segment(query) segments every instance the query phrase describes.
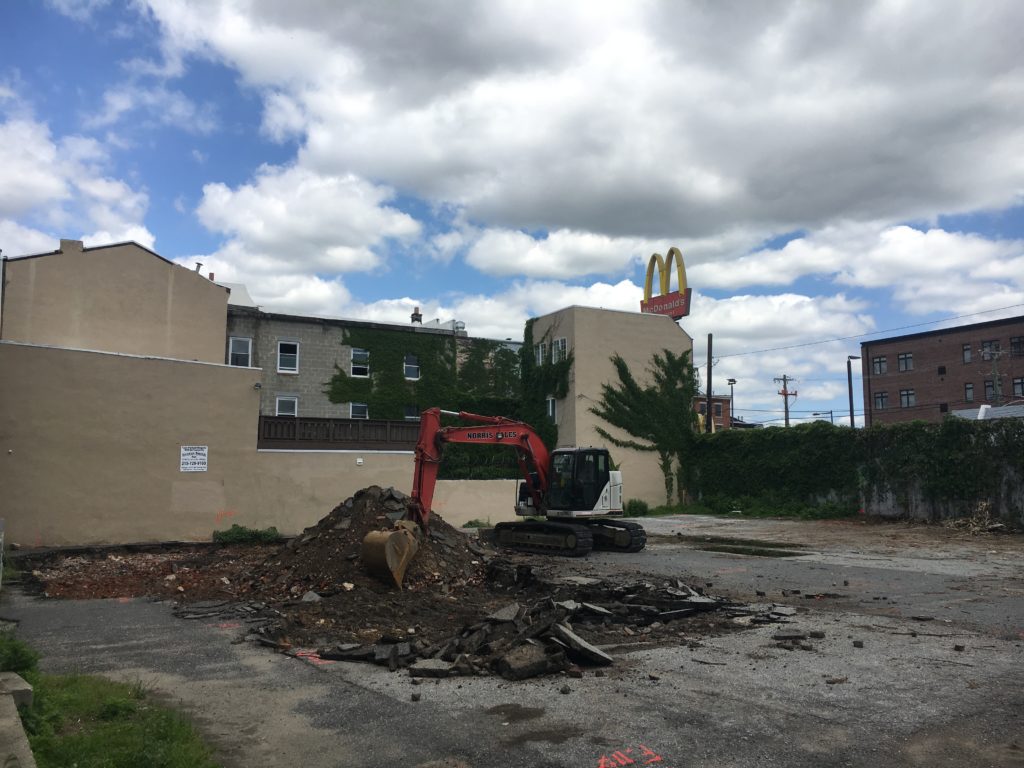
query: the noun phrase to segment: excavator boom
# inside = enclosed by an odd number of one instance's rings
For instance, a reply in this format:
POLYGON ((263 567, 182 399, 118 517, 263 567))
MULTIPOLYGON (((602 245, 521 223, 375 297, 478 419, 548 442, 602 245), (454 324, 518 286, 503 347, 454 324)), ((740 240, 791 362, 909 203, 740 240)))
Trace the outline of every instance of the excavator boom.
POLYGON ((410 518, 427 528, 444 443, 505 445, 515 449, 520 468, 536 509, 541 510, 544 491, 548 485, 549 452, 538 434, 527 424, 502 417, 488 416, 463 412, 444 411, 439 408, 431 408, 422 412, 418 439, 415 451, 415 465, 412 494, 410 504, 410 518), (441 426, 441 415, 455 416, 464 421, 474 422, 473 426, 441 426))

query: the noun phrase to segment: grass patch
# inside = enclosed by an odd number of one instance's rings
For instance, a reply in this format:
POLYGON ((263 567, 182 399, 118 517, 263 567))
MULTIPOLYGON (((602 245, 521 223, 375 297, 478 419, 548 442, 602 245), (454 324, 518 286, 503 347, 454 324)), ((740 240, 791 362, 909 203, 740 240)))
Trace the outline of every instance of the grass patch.
POLYGON ((37 667, 38 653, 8 632, 0 632, 0 671, 15 671, 34 687, 34 700, 31 706, 21 708, 22 721, 39 768, 140 768, 218 768, 211 751, 199 738, 189 721, 181 715, 154 702, 141 684, 128 685, 93 676, 40 674, 37 667))
POLYGON ((228 530, 214 531, 212 537, 214 543, 223 544, 272 544, 282 542, 283 538, 276 528, 272 526, 265 529, 255 529, 233 524, 228 530))
POLYGON ((483 528, 490 528, 491 524, 489 518, 485 519, 472 519, 462 524, 461 528, 472 528, 476 529, 483 528))

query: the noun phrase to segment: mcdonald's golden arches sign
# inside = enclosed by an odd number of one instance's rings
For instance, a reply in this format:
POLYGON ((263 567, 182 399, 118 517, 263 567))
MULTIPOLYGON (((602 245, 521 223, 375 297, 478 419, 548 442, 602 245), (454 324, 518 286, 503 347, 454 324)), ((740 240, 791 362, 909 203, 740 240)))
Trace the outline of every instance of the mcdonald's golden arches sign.
POLYGON ((647 269, 644 288, 644 298, 641 304, 641 312, 667 315, 676 320, 688 315, 690 310, 691 289, 687 285, 685 270, 682 255, 678 248, 673 247, 668 250, 667 258, 663 258, 660 253, 654 253, 650 258, 647 269), (676 267, 678 290, 670 292, 670 286, 673 261, 676 267), (652 296, 654 268, 657 268, 659 279, 659 296, 652 296))

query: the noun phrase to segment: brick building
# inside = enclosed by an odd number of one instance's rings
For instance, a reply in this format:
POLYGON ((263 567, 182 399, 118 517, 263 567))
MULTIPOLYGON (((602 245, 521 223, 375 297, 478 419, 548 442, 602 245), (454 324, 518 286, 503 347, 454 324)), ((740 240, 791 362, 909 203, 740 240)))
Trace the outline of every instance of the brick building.
POLYGON ((975 408, 984 403, 998 406, 1024 399, 1024 315, 1010 318, 865 342, 861 346, 865 425, 894 423, 916 420, 939 422, 951 411, 975 408))
MULTIPOLYGON (((468 347, 478 340, 518 349, 521 343, 472 339, 467 335, 464 324, 458 321, 397 324, 295 315, 263 311, 250 303, 247 293, 233 286, 227 312, 226 362, 230 365, 262 368, 260 413, 265 416, 298 416, 312 418, 378 419, 386 416, 371 413, 367 402, 332 403, 324 390, 338 367, 350 377, 367 379, 380 372, 380 362, 373 349, 354 347, 349 337, 354 329, 374 329, 386 332, 396 340, 416 334, 427 334, 450 341, 457 359, 462 361, 468 347)), ((411 383, 420 382, 422 361, 411 352, 398 361, 400 379, 411 383)), ((435 403, 410 403, 405 418, 418 421, 420 408, 435 403)))

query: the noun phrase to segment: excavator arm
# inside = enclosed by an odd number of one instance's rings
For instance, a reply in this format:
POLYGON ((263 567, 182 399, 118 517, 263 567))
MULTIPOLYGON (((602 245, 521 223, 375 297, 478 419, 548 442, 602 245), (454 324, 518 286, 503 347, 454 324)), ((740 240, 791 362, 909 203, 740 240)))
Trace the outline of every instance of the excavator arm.
POLYGON ((439 466, 446 443, 493 445, 505 445, 515 450, 520 468, 535 508, 540 510, 549 481, 549 452, 540 437, 532 427, 524 423, 501 417, 479 415, 465 412, 442 411, 439 407, 422 411, 418 439, 415 451, 415 464, 412 494, 409 504, 409 517, 425 529, 428 525, 439 466), (455 416, 464 421, 473 422, 472 426, 441 427, 441 415, 455 416))

